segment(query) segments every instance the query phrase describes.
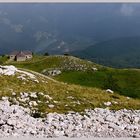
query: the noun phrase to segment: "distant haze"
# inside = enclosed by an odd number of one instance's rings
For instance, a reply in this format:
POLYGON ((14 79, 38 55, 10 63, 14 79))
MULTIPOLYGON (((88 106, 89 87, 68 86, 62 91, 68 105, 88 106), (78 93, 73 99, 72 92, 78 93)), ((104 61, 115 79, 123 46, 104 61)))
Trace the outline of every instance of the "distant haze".
POLYGON ((140 4, 118 4, 83 4, 50 4, 44 4, 0 4, 0 54, 7 53, 13 50, 31 50, 35 52, 42 53, 46 51, 50 53, 56 54, 60 54, 66 52, 71 52, 84 49, 90 46, 100 42, 123 37, 129 37, 140 36, 140 4))

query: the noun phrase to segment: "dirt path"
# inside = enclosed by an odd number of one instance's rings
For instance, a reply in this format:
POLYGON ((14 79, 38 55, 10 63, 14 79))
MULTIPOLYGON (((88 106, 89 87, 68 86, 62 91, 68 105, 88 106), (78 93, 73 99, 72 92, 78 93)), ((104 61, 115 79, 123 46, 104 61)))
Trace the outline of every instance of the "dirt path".
POLYGON ((32 74, 40 76, 50 80, 57 83, 61 83, 59 81, 55 80, 52 78, 50 78, 50 77, 40 73, 30 70, 22 68, 17 68, 20 70, 21 70, 32 73, 32 74))

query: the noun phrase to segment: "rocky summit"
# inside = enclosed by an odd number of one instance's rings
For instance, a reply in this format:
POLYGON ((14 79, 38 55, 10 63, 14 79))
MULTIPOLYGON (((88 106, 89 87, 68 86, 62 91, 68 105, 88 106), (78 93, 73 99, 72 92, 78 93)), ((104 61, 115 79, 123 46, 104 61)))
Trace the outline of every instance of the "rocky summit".
POLYGON ((88 137, 92 136, 97 137, 140 137, 140 110, 135 110, 135 111, 123 109, 121 110, 115 111, 107 110, 109 109, 96 108, 93 110, 86 110, 82 113, 70 112, 66 114, 50 113, 47 114, 45 118, 34 118, 29 114, 31 113, 29 108, 25 108, 21 106, 17 105, 13 105, 7 100, 3 100, 5 101, 0 101, 0 137, 11 136, 21 136, 54 137, 64 136, 71 137, 80 137, 84 136, 88 137))

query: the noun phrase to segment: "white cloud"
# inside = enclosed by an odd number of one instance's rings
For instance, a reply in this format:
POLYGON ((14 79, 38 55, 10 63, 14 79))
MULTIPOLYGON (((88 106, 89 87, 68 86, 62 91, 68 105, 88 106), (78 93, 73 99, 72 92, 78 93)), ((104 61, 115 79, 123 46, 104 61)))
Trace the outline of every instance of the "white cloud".
POLYGON ((123 4, 121 7, 120 12, 125 16, 129 16, 133 15, 133 14, 135 11, 135 7, 133 5, 127 4, 123 4))
POLYGON ((39 31, 34 34, 34 38, 35 38, 37 42, 42 40, 43 39, 47 40, 50 36, 51 38, 51 34, 46 32, 39 31))
POLYGON ((11 28, 15 30, 14 31, 18 33, 22 33, 23 31, 23 25, 19 24, 17 25, 11 25, 11 28))
POLYGON ((8 26, 17 33, 22 33, 23 31, 23 25, 21 24, 13 24, 9 18, 7 18, 8 13, 4 11, 0 10, 0 23, 4 24, 8 26))
POLYGON ((0 17, 0 23, 2 23, 8 26, 16 32, 18 33, 22 33, 23 31, 23 25, 21 24, 12 24, 10 20, 11 19, 9 19, 5 17, 0 17))

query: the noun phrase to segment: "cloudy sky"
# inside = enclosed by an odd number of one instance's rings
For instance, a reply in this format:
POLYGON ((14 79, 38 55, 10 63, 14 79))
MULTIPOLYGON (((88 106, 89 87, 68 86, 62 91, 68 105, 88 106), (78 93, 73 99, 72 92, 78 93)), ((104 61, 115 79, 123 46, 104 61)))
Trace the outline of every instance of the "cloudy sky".
POLYGON ((30 46, 31 49, 36 51, 45 49, 49 47, 55 49, 52 47, 57 46, 57 48, 62 48, 68 50, 70 50, 73 46, 76 47, 82 44, 83 46, 91 44, 97 42, 114 38, 117 38, 129 36, 140 36, 140 4, 116 3, 118 4, 110 3, 106 3, 94 4, 96 3, 89 4, 85 3, 73 4, 68 4, 60 3, 62 4, 50 3, 46 3, 20 4, 22 3, 16 4, 2 4, 1 2, 0 7, 0 42, 1 43, 0 48, 3 51, 7 51, 13 48, 18 48, 19 46, 22 48, 26 48, 30 46))

